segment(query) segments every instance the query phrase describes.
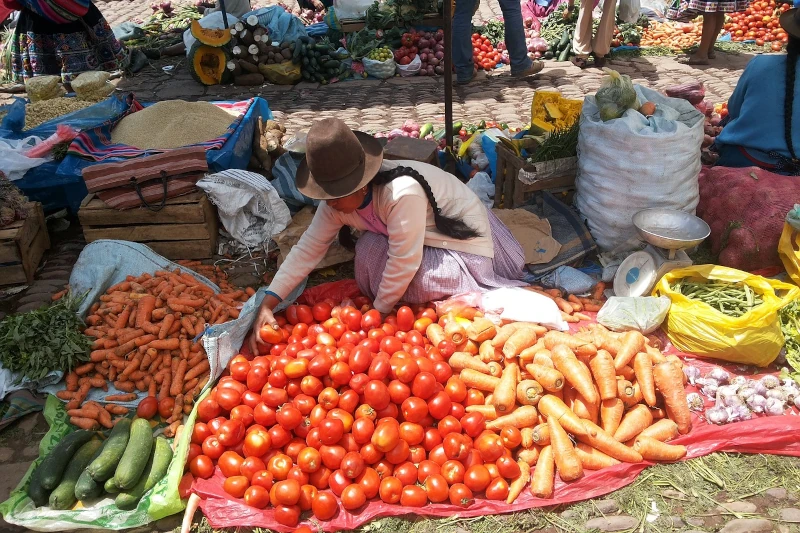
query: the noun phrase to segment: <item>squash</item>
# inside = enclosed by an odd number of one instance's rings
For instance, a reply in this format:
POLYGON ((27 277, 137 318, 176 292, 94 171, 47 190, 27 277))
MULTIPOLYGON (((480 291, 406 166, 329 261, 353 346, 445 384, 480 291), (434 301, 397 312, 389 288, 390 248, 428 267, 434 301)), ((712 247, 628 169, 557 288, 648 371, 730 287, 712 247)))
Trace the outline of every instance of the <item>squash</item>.
POLYGON ((546 121, 536 118, 538 119, 533 119, 530 125, 529 132, 534 135, 542 135, 554 131, 555 127, 554 125, 546 121))
POLYGON ((193 45, 188 56, 191 66, 191 74, 196 81, 204 85, 216 85, 221 83, 227 76, 227 63, 231 58, 227 49, 213 47, 198 42, 193 45))
POLYGON ((221 47, 227 44, 231 41, 231 34, 230 29, 213 29, 203 28, 197 20, 193 20, 190 27, 191 35, 201 43, 211 47, 221 47))

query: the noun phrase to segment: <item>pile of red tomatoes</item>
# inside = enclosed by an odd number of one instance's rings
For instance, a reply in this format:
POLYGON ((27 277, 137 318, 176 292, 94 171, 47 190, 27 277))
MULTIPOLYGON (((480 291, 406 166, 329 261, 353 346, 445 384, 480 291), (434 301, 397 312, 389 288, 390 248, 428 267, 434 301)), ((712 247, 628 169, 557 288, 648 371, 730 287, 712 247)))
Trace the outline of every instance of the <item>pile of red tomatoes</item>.
POLYGON ((503 62, 502 54, 492 44, 488 38, 477 33, 472 35, 473 57, 475 67, 479 69, 483 69, 488 71, 494 69, 499 64, 503 62))
POLYGON ((754 1, 744 12, 731 13, 723 26, 731 35, 731 40, 736 42, 747 41, 755 41, 759 47, 769 43, 773 51, 780 51, 788 41, 788 36, 779 23, 780 15, 791 8, 791 4, 777 3, 773 0, 754 1))
POLYGON ((267 350, 256 356, 237 355, 210 395, 200 402, 187 465, 194 477, 209 478, 218 466, 225 479, 223 488, 230 496, 256 508, 274 507, 276 522, 294 527, 305 511, 322 521, 332 519, 341 508, 358 513, 369 500, 379 498, 385 503, 413 507, 440 502, 467 507, 477 494, 489 499, 507 499, 509 482, 521 474, 511 452, 521 443, 520 431, 509 426, 498 433, 486 430, 483 414, 466 412, 466 406, 485 403, 483 392, 467 388, 445 360, 456 349, 449 340, 432 347, 424 333, 428 325, 439 320, 433 309, 403 307, 384 321, 376 310, 337 307, 329 301, 310 307, 297 304, 279 318, 280 331, 265 328, 261 333, 267 350))

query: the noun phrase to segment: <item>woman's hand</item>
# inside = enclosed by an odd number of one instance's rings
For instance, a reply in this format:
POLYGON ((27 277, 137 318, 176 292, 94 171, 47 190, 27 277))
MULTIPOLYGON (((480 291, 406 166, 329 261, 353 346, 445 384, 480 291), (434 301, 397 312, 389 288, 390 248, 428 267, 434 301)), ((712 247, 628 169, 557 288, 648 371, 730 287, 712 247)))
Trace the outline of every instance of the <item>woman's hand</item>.
POLYGON ((249 345, 253 355, 258 355, 260 352, 258 348, 259 344, 263 345, 267 343, 261 340, 260 331, 263 327, 268 326, 276 330, 280 328, 273 315, 272 308, 277 303, 277 299, 268 294, 260 306, 253 326, 253 330, 250 338, 249 345))

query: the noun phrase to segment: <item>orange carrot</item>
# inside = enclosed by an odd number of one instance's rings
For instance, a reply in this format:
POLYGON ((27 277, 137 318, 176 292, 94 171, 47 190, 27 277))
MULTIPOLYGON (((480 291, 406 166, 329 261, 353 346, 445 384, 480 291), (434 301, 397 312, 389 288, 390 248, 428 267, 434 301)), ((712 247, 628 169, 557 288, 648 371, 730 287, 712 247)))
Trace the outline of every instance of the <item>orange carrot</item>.
POLYGON ((536 445, 543 446, 550 444, 550 432, 549 427, 547 423, 543 423, 536 425, 533 429, 532 437, 533 441, 536 445))
POLYGON ((183 359, 179 362, 177 371, 175 375, 172 380, 170 391, 170 395, 174 397, 181 394, 184 382, 184 378, 186 371, 187 365, 187 361, 183 359))
POLYGON ((505 343, 519 328, 523 327, 524 323, 514 322, 509 324, 505 325, 498 329, 497 333, 492 340, 492 344, 495 348, 502 349, 505 343))
POLYGON ((562 480, 566 482, 576 480, 583 476, 583 469, 580 460, 576 454, 572 443, 568 435, 555 418, 551 417, 547 419, 550 432, 551 445, 557 470, 562 480))
POLYGON ((126 327, 127 324, 134 306, 132 303, 130 303, 125 305, 124 310, 120 314, 115 325, 116 328, 119 329, 126 327))
POLYGON ((134 401, 138 396, 134 393, 129 393, 125 394, 118 394, 106 396, 103 401, 110 402, 127 402, 134 401))
POLYGON ((566 300, 560 297, 555 297, 554 300, 557 305, 561 311, 568 314, 572 314, 574 311, 574 309, 570 303, 566 300))
POLYGON ((517 463, 520 470, 520 475, 509 484, 509 492, 506 501, 509 505, 513 503, 521 493, 523 489, 530 480, 530 465, 526 462, 522 460, 518 460, 517 463))
POLYGON ((487 421, 494 420, 498 418, 497 413, 493 405, 471 405, 466 407, 465 408, 465 412, 470 413, 474 412, 478 412, 482 414, 487 421))
POLYGON ((453 370, 461 370, 470 369, 485 374, 489 374, 490 370, 487 364, 476 357, 470 354, 463 352, 456 352, 448 359, 448 363, 453 370))
POLYGON ((494 324, 490 320, 483 318, 476 318, 466 329, 466 334, 469 339, 479 343, 492 339, 496 335, 497 330, 494 324))
POLYGON ((486 429, 501 429, 502 427, 509 426, 518 428, 531 427, 536 424, 538 417, 538 413, 535 407, 531 406, 521 406, 516 408, 512 413, 499 417, 486 423, 486 429))
POLYGON ((571 305, 573 309, 573 312, 579 312, 583 310, 583 306, 579 299, 574 295, 569 295, 567 299, 567 300, 571 305))
POLYGON ((616 380, 617 388, 617 397, 624 400, 633 396, 634 392, 633 386, 631 382, 627 380, 623 379, 616 380))
POLYGON ((634 359, 634 370, 637 382, 641 388, 642 395, 646 403, 650 406, 655 406, 657 401, 653 376, 653 369, 651 357, 646 352, 638 352, 634 359))
POLYGON ((575 445, 575 451, 584 469, 593 470, 600 470, 607 467, 613 466, 620 463, 620 461, 584 443, 580 442, 575 445))
POLYGON ((167 305, 172 309, 175 305, 180 306, 192 307, 196 308, 201 307, 205 305, 206 301, 202 299, 178 298, 167 298, 167 305))
POLYGON ((645 338, 639 331, 627 331, 620 336, 620 348, 615 357, 614 362, 615 368, 619 369, 629 364, 633 359, 637 353, 645 349, 645 338))
POLYGON ((131 340, 113 349, 113 354, 118 357, 124 357, 130 352, 136 349, 135 340, 131 340))
POLYGON ((135 384, 128 381, 118 381, 120 380, 114 382, 114 386, 119 390, 126 392, 131 393, 135 390, 135 384))
POLYGON ((664 398, 665 407, 668 415, 677 425, 681 434, 685 434, 689 432, 691 428, 691 416, 686 398, 686 393, 683 384, 683 372, 678 366, 670 362, 657 364, 653 369, 654 381, 657 388, 661 393, 664 398))
POLYGON ((534 497, 541 498, 551 498, 553 495, 554 487, 555 465, 552 447, 548 445, 541 449, 531 481, 531 492, 534 497))
POLYGON ((168 333, 173 324, 176 319, 176 314, 167 314, 162 321, 160 329, 158 335, 158 339, 166 339, 168 333))
POLYGON ((171 372, 165 373, 159 390, 158 397, 159 402, 165 398, 170 396, 171 382, 171 372))
POLYGON ((188 306, 180 305, 173 303, 172 305, 168 304, 168 306, 173 312, 185 314, 192 314, 197 310, 193 307, 188 306))
POLYGON ((619 369, 615 369, 618 377, 619 376, 627 380, 633 382, 636 376, 634 369, 630 366, 626 365, 619 369))
POLYGON ((198 377, 209 370, 210 366, 209 362, 204 355, 204 359, 198 364, 187 371, 184 377, 185 380, 188 381, 198 377))
POLYGON ((537 335, 533 328, 521 327, 514 332, 504 344, 502 350, 504 356, 508 359, 515 357, 520 354, 523 350, 532 346, 536 343, 537 335))
POLYGON ((599 404, 589 402, 581 395, 575 391, 575 395, 572 399, 571 407, 573 411, 579 418, 592 421, 592 422, 597 424, 599 412, 599 404))
POLYGON ((540 383, 534 380, 523 380, 518 383, 516 389, 516 400, 522 405, 528 405, 535 406, 539 401, 543 395, 544 391, 540 383))
POLYGON ((552 368, 534 363, 526 365, 525 368, 538 383, 546 390, 550 392, 555 392, 563 389, 564 383, 564 375, 559 371, 552 368))
POLYGON ((612 436, 615 433, 622 419, 624 412, 624 405, 621 399, 615 397, 611 399, 603 400, 600 409, 600 417, 602 429, 612 436))
POLYGON ((498 349, 493 346, 490 340, 486 340, 480 344, 478 352, 478 358, 485 363, 488 363, 494 361, 498 362, 503 360, 503 355, 502 351, 498 349))
POLYGON ((533 447, 534 443, 533 438, 533 428, 531 427, 520 428, 521 442, 521 446, 524 448, 529 448, 533 447))
POLYGON ((432 345, 437 347, 441 341, 446 340, 444 330, 439 324, 433 323, 426 328, 426 335, 432 345))
POLYGON ((643 430, 651 425, 653 421, 652 415, 649 408, 644 405, 640 404, 635 406, 626 413, 622 419, 619 426, 613 435, 615 439, 621 442, 625 442, 639 435, 643 430))
POLYGON ((182 316, 181 319, 181 326, 185 329, 187 334, 191 337, 195 337, 195 332, 193 324, 188 316, 182 316))
POLYGON ((539 447, 534 447, 530 448, 526 448, 518 449, 515 454, 516 460, 524 462, 530 466, 534 466, 537 462, 539 458, 540 452, 539 447))
POLYGON ((679 435, 677 424, 673 421, 667 418, 665 418, 657 421, 647 428, 642 431, 639 435, 639 437, 649 437, 664 442, 673 439, 679 435))
POLYGON ((584 356, 592 356, 597 353, 597 349, 595 345, 577 337, 569 334, 557 331, 549 331, 544 337, 546 348, 552 350, 557 345, 563 345, 569 348, 576 354, 584 356))
POLYGON ((645 436, 643 437, 639 436, 634 443, 633 449, 642 455, 645 460, 662 462, 671 461, 678 461, 686 456, 687 450, 685 446, 681 445, 672 445, 661 442, 653 438, 645 436))
MULTIPOLYGON (((74 371, 67 374, 65 378, 66 390, 73 392, 78 390, 79 384, 79 377, 76 371, 74 371)), ((88 363, 93 364, 94 363, 88 363)))
POLYGON ((115 404, 106 404, 105 409, 110 413, 116 415, 126 415, 129 411, 129 409, 123 406, 115 404))
POLYGON ((89 405, 85 405, 81 408, 77 409, 73 409, 67 410, 67 415, 71 417, 79 417, 97 419, 100 410, 93 406, 89 405))
POLYGON ((56 395, 59 399, 63 400, 68 401, 73 399, 76 393, 77 392, 73 391, 61 390, 62 391, 57 391, 56 395))
POLYGON ((151 319, 151 314, 155 308, 156 298, 151 295, 146 295, 138 301, 137 311, 135 325, 136 328, 140 328, 145 322, 149 322, 151 319))
POLYGON ((193 378, 185 383, 183 387, 183 392, 186 396, 187 395, 194 389, 199 381, 199 379, 197 378, 193 378))
POLYGON ((642 461, 642 457, 639 453, 616 440, 610 435, 594 424, 588 421, 584 421, 587 431, 585 435, 578 435, 577 439, 620 461, 630 463, 638 463, 642 461))
POLYGON ((516 363, 507 363, 493 392, 493 404, 498 413, 502 414, 510 412, 514 407, 516 400, 516 385, 518 380, 519 368, 516 363))
POLYGON ((460 377, 467 387, 474 388, 488 392, 493 392, 500 380, 499 378, 484 374, 478 371, 467 368, 460 371, 460 377))
POLYGON ((570 348, 564 345, 557 345, 552 348, 552 355, 554 364, 557 370, 561 372, 565 378, 588 402, 596 404, 599 403, 599 397, 592 381, 592 376, 588 368, 575 357, 575 355, 570 348))
POLYGON ((610 354, 605 350, 601 349, 594 358, 592 358, 589 364, 592 374, 597 384, 601 400, 605 400, 617 397, 617 391, 616 374, 614 366, 614 361, 610 354))
POLYGON ((590 297, 595 300, 602 300, 604 292, 606 288, 606 284, 602 281, 599 281, 595 286, 590 297))
POLYGON ((555 367, 552 361, 552 355, 550 351, 546 349, 535 352, 533 359, 533 364, 538 364, 550 368, 554 369, 555 367))
POLYGON ((73 425, 81 429, 88 430, 96 430, 99 426, 96 420, 91 418, 77 417, 70 417, 69 421, 73 425))
POLYGON ((537 406, 540 412, 548 418, 555 418, 565 430, 574 435, 582 435, 586 433, 583 420, 573 413, 562 400, 551 394, 546 394, 540 400, 537 406))
POLYGON ((170 338, 172 339, 156 340, 149 343, 147 347, 159 350, 178 350, 180 346, 180 341, 176 338, 170 338))
POLYGON ((646 346, 646 350, 651 359, 653 365, 664 362, 668 362, 667 361, 666 357, 662 354, 660 350, 651 346, 646 346))

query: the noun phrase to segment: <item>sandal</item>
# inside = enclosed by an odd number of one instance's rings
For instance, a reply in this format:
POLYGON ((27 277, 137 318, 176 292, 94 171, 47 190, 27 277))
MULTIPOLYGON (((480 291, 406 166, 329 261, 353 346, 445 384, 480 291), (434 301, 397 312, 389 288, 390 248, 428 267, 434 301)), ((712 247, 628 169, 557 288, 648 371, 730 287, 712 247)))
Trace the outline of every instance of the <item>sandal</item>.
POLYGON ((575 56, 570 59, 571 63, 580 69, 585 69, 590 67, 595 66, 594 62, 588 60, 588 58, 584 58, 575 56))

